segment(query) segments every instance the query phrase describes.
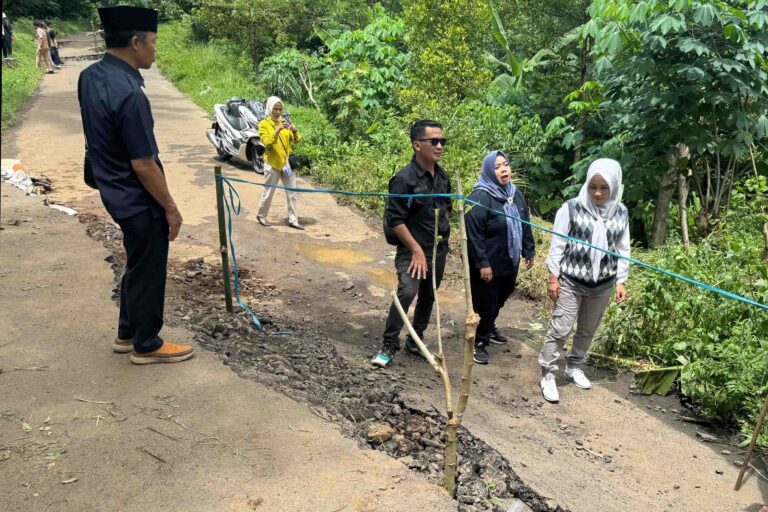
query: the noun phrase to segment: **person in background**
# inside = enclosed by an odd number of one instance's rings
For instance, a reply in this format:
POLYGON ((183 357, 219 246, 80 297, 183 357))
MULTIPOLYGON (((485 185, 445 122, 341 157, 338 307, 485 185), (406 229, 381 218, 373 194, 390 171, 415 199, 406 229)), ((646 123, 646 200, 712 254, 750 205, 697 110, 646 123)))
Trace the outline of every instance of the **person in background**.
POLYGON ((555 303, 548 332, 538 360, 542 371, 541 387, 544 398, 550 402, 559 402, 559 394, 555 380, 558 359, 573 326, 577 325, 571 348, 566 355, 565 376, 581 389, 591 389, 591 383, 582 370, 592 340, 610 300, 614 284, 616 301, 621 303, 626 297, 625 283, 629 272, 629 263, 626 259, 602 252, 607 250, 624 257, 630 256, 630 237, 627 208, 620 202, 622 175, 620 164, 612 159, 601 158, 592 162, 578 197, 568 201, 557 211, 553 231, 590 244, 597 249, 553 235, 547 265, 549 270, 548 295, 555 303))
POLYGON ((36 31, 37 52, 36 57, 36 67, 45 66, 48 74, 54 74, 54 65, 51 59, 50 48, 48 41, 48 34, 43 21, 36 21, 34 24, 36 31))
POLYGON ((10 20, 3 11, 2 16, 2 52, 3 58, 12 58, 12 41, 15 40, 15 36, 13 35, 12 26, 10 20))
POLYGON ((466 222, 469 247, 470 279, 474 310, 480 317, 475 339, 474 362, 487 365, 489 361, 488 343, 505 344, 508 340, 501 335, 495 325, 499 312, 515 288, 521 258, 525 259, 527 270, 532 267, 535 254, 535 243, 530 225, 515 219, 529 220, 529 212, 523 193, 511 183, 511 170, 508 158, 502 151, 492 151, 484 159, 480 176, 468 198, 481 206, 473 205, 466 217, 466 222), (495 212, 503 212, 507 217, 495 212))
POLYGON ((58 69, 63 63, 60 58, 58 52, 59 44, 57 40, 55 31, 52 29, 50 20, 44 21, 47 32, 49 45, 51 56, 52 61, 58 69))
MULTIPOLYGON (((398 278, 397 297, 406 313, 414 299, 418 296, 412 324, 415 331, 421 338, 429 322, 434 302, 432 272, 435 272, 436 287, 440 286, 445 267, 450 231, 449 217, 451 209, 451 202, 449 197, 388 197, 384 215, 386 228, 392 230, 397 249, 394 262, 398 278), (434 243, 438 243, 436 263, 433 269, 432 256, 434 243), (437 223, 439 243, 435 240, 435 209, 439 210, 437 223)), ((429 120, 420 120, 413 124, 410 131, 410 140, 414 154, 409 164, 398 172, 389 182, 389 194, 450 194, 451 186, 447 174, 438 164, 446 144, 441 123, 429 120)), ((390 307, 383 335, 382 347, 371 363, 375 366, 386 368, 400 348, 400 335, 404 322, 393 301, 390 307)), ((409 334, 405 343, 406 351, 418 357, 424 357, 409 334)))
MULTIPOLYGON (((265 186, 260 202, 257 219, 260 224, 267 227, 272 226, 267 217, 278 182, 282 182, 282 186, 289 188, 296 188, 296 182, 295 173, 290 164, 289 158, 293 150, 293 145, 301 142, 301 135, 289 119, 282 116, 283 110, 283 103, 280 98, 273 96, 267 99, 266 107, 267 117, 260 122, 258 127, 260 138, 266 149, 264 154, 265 186)), ((297 192, 286 190, 286 195, 288 211, 288 225, 295 229, 301 230, 305 229, 299 222, 296 212, 297 192)))

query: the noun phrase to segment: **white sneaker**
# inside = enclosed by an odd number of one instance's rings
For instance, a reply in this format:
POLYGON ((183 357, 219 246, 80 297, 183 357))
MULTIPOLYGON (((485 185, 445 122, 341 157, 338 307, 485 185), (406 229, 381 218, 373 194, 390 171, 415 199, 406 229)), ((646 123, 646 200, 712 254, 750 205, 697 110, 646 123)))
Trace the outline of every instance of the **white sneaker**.
POLYGON ((548 373, 541 379, 540 384, 544 398, 548 401, 554 403, 559 402, 559 394, 555 380, 555 375, 552 373, 548 373))
POLYGON ((564 373, 566 377, 573 381, 576 386, 581 389, 590 389, 592 386, 591 381, 587 378, 582 370, 578 368, 572 369, 566 368, 564 373))

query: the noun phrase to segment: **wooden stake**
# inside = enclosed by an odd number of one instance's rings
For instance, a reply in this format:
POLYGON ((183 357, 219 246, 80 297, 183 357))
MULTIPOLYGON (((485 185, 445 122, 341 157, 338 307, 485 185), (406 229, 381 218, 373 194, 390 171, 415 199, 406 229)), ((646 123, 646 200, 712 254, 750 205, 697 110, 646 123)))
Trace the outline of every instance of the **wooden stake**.
POLYGON ((767 395, 760 413, 755 430, 747 451, 734 488, 735 491, 739 491, 741 487, 743 478, 747 468, 749 467, 752 454, 763 425, 768 409, 768 397, 767 395))
MULTIPOLYGON (((471 385, 471 376, 473 365, 473 354, 476 330, 480 317, 474 312, 471 293, 465 214, 465 201, 458 201, 458 216, 460 232, 461 250, 466 308, 464 354, 464 360, 458 402, 456 409, 456 415, 448 420, 446 427, 444 484, 452 498, 456 493, 458 427, 461 425, 463 414, 467 407, 471 385)), ((456 175, 457 194, 462 195, 462 184, 460 174, 457 170, 456 175)))
POLYGON ((226 309, 228 313, 233 313, 232 295, 231 288, 229 266, 227 243, 227 236, 224 209, 224 197, 223 184, 221 180, 221 166, 214 166, 217 209, 220 249, 225 297, 226 309))

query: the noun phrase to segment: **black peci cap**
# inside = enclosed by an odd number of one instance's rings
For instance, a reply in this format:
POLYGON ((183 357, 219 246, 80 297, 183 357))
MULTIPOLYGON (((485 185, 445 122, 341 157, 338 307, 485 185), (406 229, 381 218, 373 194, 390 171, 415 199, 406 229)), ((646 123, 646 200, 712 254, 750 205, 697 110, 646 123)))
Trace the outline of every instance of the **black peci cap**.
POLYGON ((98 11, 102 26, 105 32, 136 31, 151 32, 157 32, 158 22, 158 11, 147 8, 128 6, 118 6, 114 7, 99 7, 98 11))

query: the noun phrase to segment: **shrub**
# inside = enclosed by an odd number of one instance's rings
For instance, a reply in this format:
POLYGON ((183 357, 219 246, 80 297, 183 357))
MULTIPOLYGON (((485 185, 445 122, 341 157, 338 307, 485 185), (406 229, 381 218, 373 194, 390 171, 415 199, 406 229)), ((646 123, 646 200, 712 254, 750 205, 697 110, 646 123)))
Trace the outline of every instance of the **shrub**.
MULTIPOLYGON (((737 421, 746 427, 753 426, 763 398, 768 392, 768 315, 764 310, 679 281, 655 272, 635 269, 628 282, 629 299, 625 305, 611 305, 599 341, 603 351, 630 357, 646 358, 661 366, 683 365, 681 381, 682 393, 701 405, 703 414, 727 421, 737 421)), ((679 245, 669 245, 641 256, 644 261, 764 304, 768 303, 768 261, 761 259, 762 238, 755 218, 764 218, 768 203, 764 178, 753 178, 738 188, 733 199, 733 211, 718 231, 688 250, 679 245)))
POLYGON ((13 57, 17 61, 15 67, 3 66, 2 77, 2 128, 4 129, 11 125, 15 119, 19 109, 26 101, 32 93, 39 79, 42 75, 42 70, 35 67, 36 45, 34 38, 34 30, 31 20, 25 19, 16 19, 14 23, 14 32, 16 39, 13 43, 13 57))
POLYGON ((212 41, 207 44, 193 42, 190 21, 186 21, 163 24, 159 30, 157 64, 162 73, 180 90, 185 93, 198 105, 210 113, 213 109, 214 104, 222 102, 233 95, 247 98, 262 98, 266 95, 256 83, 256 77, 247 54, 226 43, 219 41, 212 41))

